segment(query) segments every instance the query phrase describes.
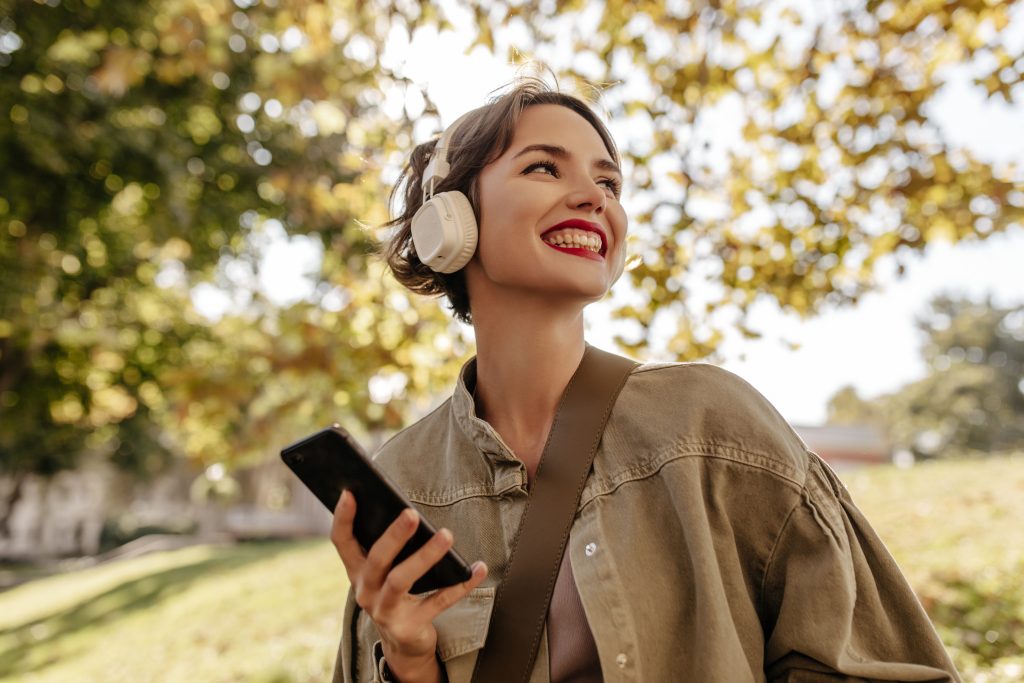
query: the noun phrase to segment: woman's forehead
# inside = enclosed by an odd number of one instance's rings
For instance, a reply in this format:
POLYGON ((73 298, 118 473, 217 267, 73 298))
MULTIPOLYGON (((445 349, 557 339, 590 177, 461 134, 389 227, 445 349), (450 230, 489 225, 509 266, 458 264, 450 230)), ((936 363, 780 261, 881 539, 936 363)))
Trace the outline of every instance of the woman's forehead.
POLYGON ((515 156, 522 148, 532 145, 544 145, 564 147, 570 154, 580 155, 586 159, 601 157, 609 158, 610 154, 601 136, 591 123, 578 113, 567 107, 556 104, 538 104, 526 108, 518 118, 509 149, 505 151, 505 156, 515 156))

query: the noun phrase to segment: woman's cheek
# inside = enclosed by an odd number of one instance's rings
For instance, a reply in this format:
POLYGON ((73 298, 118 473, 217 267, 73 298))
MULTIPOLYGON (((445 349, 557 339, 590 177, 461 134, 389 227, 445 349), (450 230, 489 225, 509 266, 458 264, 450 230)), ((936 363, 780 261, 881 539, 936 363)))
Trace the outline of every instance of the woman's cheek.
POLYGON ((623 248, 618 251, 615 264, 609 284, 609 288, 614 285, 623 274, 626 258, 626 251, 624 243, 623 248))
POLYGON ((615 238, 617 243, 615 268, 614 268, 610 285, 614 285, 624 272, 624 268, 627 256, 627 243, 626 239, 628 232, 628 220, 620 204, 617 208, 619 213, 618 220, 615 238))

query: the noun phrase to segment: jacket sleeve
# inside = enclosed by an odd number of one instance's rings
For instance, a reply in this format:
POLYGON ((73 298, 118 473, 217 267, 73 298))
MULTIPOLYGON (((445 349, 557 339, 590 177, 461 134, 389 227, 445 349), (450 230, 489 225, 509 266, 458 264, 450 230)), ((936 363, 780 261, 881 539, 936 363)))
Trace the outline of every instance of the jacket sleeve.
MULTIPOLYGON (((364 617, 362 631, 360 627, 360 611, 350 588, 347 598, 344 613, 341 637, 332 679, 332 683, 389 683, 393 680, 384 659, 381 642, 370 620, 364 617)), ((442 683, 448 683, 446 666, 439 658, 442 683)))
POLYGON ((358 624, 358 610, 351 587, 347 595, 342 622, 342 631, 332 679, 332 683, 354 683, 358 680, 355 665, 358 661, 359 647, 357 628, 358 624))
POLYGON ((765 669, 769 682, 812 683, 823 681, 884 681, 957 682, 961 681, 931 622, 895 562, 834 473, 814 453, 809 453, 808 473, 799 501, 792 509, 776 541, 765 570, 763 591, 766 639, 765 669))

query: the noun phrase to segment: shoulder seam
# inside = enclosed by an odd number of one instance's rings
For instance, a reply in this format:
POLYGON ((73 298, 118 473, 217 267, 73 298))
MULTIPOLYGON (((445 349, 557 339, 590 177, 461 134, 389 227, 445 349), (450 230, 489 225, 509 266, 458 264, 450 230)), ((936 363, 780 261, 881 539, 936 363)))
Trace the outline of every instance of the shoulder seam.
POLYGON ((802 492, 806 484, 806 470, 803 478, 798 478, 801 472, 797 470, 786 472, 783 468, 769 465, 776 460, 768 453, 751 451, 715 442, 681 441, 670 445, 652 457, 627 469, 616 472, 614 477, 608 478, 603 477, 589 486, 580 508, 628 483, 645 479, 653 475, 669 464, 687 458, 705 458, 729 462, 744 467, 760 470, 774 477, 781 482, 786 482, 795 492, 802 492))

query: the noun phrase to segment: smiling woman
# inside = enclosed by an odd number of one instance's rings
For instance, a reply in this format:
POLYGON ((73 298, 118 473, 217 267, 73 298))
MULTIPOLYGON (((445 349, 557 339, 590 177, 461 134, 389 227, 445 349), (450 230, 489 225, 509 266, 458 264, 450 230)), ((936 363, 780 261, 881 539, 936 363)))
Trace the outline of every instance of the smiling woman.
POLYGON ((607 130, 585 102, 530 79, 456 121, 439 139, 416 147, 393 195, 405 198, 385 255, 397 279, 415 292, 446 296, 456 317, 473 325, 478 355, 465 364, 451 399, 383 445, 374 461, 439 531, 425 546, 399 563, 394 560, 418 525, 419 516, 402 516, 369 548, 360 547, 352 532, 357 506, 373 503, 344 493, 335 512, 332 538, 352 584, 334 681, 498 681, 477 672, 477 664, 505 645, 487 637, 528 627, 501 622, 503 589, 525 562, 548 560, 518 526, 553 486, 558 498, 577 500, 562 555, 553 555, 550 574, 528 586, 544 619, 523 666, 529 683, 592 683, 598 681, 944 681, 959 680, 926 615, 886 550, 832 472, 800 439, 763 397, 735 375, 705 364, 645 364, 632 368, 609 412, 584 483, 578 490, 548 474, 572 449, 549 449, 568 430, 555 422, 578 371, 597 353, 584 340, 583 309, 604 296, 623 271, 628 220, 622 205, 618 151, 607 130), (460 554, 476 562, 469 581, 420 596, 409 593, 414 583, 456 543, 460 554))
POLYGON ((503 327, 511 310, 551 312, 563 305, 570 321, 588 303, 601 299, 621 273, 624 262, 627 220, 618 195, 621 175, 616 162, 608 157, 616 152, 605 145, 599 133, 581 115, 565 106, 545 103, 531 106, 522 112, 507 150, 482 169, 477 180, 481 225, 477 258, 470 260, 465 269, 476 335, 487 335, 492 327, 503 327))
MULTIPOLYGON (((423 207, 427 185, 438 198, 454 192, 467 199, 466 210, 473 214, 471 237, 476 239, 484 208, 480 192, 484 174, 479 170, 491 166, 499 157, 503 157, 508 171, 519 174, 528 182, 565 182, 564 173, 578 174, 577 167, 585 162, 573 159, 557 126, 543 129, 544 122, 535 122, 529 142, 513 144, 515 134, 525 139, 527 132, 515 126, 525 114, 537 119, 530 107, 552 104, 547 118, 572 116, 584 126, 570 125, 567 130, 582 129, 598 141, 595 149, 591 138, 588 153, 593 155, 593 184, 606 188, 603 194, 610 195, 618 211, 623 211, 618 203, 622 181, 617 147, 606 127, 584 102, 566 94, 547 90, 541 83, 530 81, 490 105, 470 112, 449 128, 444 141, 431 141, 417 147, 412 153, 409 164, 396 184, 391 199, 393 204, 404 186, 404 211, 388 224, 399 230, 388 246, 386 257, 397 279, 412 290, 422 294, 446 296, 456 317, 465 322, 473 322, 462 264, 448 272, 441 272, 423 263, 417 249, 413 248, 413 218, 423 207), (444 175, 436 175, 437 167, 444 167, 444 175), (576 163, 567 169, 561 167, 571 160, 576 163)), ((495 187, 496 192, 510 192, 519 187, 510 182, 507 187, 495 187)), ((504 200, 518 199, 512 195, 505 195, 491 202, 497 207, 504 200)), ((495 214, 503 214, 507 206, 495 209, 495 214)), ((595 221, 587 224, 593 232, 595 221)))

